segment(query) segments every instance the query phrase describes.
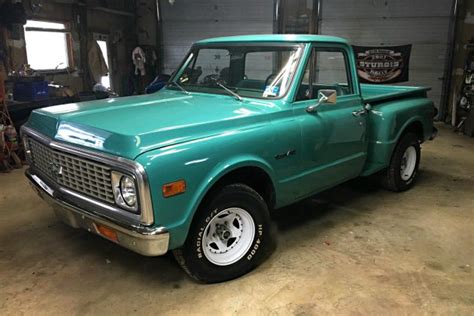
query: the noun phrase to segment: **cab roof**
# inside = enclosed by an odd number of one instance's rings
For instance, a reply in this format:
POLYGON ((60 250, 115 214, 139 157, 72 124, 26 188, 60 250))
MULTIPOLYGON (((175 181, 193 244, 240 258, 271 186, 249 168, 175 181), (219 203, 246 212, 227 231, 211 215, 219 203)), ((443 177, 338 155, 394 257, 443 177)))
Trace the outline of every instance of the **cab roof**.
POLYGON ((204 44, 225 43, 248 42, 280 42, 297 43, 322 42, 337 43, 348 44, 347 40, 339 37, 320 35, 298 34, 261 34, 257 35, 244 35, 236 36, 220 37, 205 39, 199 41, 194 44, 204 44))

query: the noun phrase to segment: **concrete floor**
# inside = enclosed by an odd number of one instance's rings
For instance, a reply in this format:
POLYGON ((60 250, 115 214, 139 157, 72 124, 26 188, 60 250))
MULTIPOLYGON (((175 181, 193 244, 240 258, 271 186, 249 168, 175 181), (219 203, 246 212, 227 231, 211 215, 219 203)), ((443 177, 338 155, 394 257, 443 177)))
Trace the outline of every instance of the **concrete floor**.
POLYGON ((2 314, 36 313, 61 314, 126 314, 133 312, 148 314, 270 314, 274 315, 334 313, 360 315, 385 313, 388 309, 394 314, 474 314, 474 140, 454 133, 441 125, 439 138, 423 145, 423 155, 418 185, 408 193, 396 194, 372 187, 361 179, 342 185, 316 197, 276 212, 275 219, 279 228, 279 245, 272 257, 254 272, 235 281, 214 285, 200 285, 192 282, 178 267, 171 255, 155 258, 147 258, 134 254, 96 236, 66 226, 57 221, 44 202, 39 199, 28 186, 22 170, 0 175, 0 309, 2 314))

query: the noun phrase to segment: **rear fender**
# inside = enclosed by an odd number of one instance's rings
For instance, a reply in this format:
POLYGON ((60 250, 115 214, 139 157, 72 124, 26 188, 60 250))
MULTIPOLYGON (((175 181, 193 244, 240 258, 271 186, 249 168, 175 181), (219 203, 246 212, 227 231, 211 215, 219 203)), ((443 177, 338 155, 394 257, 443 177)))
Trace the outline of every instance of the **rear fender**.
POLYGON ((417 99, 401 100, 384 103, 373 107, 369 114, 368 125, 368 159, 361 175, 366 176, 372 174, 385 168, 389 165, 393 151, 399 139, 411 124, 418 122, 422 125, 423 131, 423 141, 430 137, 433 125, 433 103, 425 98, 415 98, 417 99))

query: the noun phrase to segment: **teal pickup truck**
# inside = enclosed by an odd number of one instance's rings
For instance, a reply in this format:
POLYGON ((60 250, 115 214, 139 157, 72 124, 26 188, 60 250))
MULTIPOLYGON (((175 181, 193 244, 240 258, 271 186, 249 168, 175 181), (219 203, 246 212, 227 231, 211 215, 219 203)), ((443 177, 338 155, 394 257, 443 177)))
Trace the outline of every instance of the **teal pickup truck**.
POLYGON ((385 189, 404 192, 414 184, 420 160, 420 144, 436 135, 433 125, 434 105, 427 98, 427 88, 359 84, 353 51, 343 38, 315 35, 253 35, 207 39, 195 43, 164 89, 154 94, 61 105, 34 111, 22 129, 22 136, 30 168, 25 172, 35 191, 52 205, 58 217, 71 226, 85 229, 145 256, 158 256, 172 250, 178 262, 191 277, 203 282, 220 282, 241 276, 257 266, 274 246, 270 218, 272 210, 285 206, 359 176, 377 175, 385 189))

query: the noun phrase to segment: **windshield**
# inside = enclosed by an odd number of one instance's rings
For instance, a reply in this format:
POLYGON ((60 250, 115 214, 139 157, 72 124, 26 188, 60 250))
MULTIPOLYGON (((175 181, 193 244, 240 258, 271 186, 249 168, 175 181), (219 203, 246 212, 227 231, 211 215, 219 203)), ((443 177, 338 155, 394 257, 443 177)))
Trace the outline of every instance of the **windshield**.
MULTIPOLYGON (((300 59, 302 50, 302 45, 244 45, 224 45, 204 47, 199 46, 192 48, 181 69, 171 80, 190 92, 198 92, 226 94, 234 91, 234 96, 241 97, 268 98, 278 98, 284 96, 288 90, 300 59)), ((178 89, 175 84, 171 89, 178 89)))

